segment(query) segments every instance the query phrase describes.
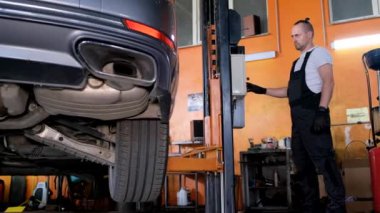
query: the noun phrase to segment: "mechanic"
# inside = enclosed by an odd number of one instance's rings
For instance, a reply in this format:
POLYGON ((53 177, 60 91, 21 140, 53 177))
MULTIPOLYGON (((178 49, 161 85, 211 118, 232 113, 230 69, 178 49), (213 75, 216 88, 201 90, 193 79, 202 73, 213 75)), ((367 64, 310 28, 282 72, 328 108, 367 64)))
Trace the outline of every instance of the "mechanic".
POLYGON ((300 182, 302 190, 302 212, 320 212, 319 196, 318 173, 323 175, 326 190, 329 200, 327 205, 326 212, 345 212, 345 191, 343 182, 336 163, 334 153, 330 128, 330 115, 328 106, 332 96, 334 84, 332 64, 332 58, 325 48, 314 46, 313 42, 314 32, 313 27, 308 18, 297 21, 293 26, 291 35, 296 49, 301 53, 300 57, 293 63, 290 74, 290 79, 287 87, 277 88, 264 88, 254 84, 247 82, 247 91, 259 94, 265 94, 273 97, 282 98, 288 97, 291 112, 292 128, 292 141, 291 146, 293 159, 297 169, 297 177, 300 182))

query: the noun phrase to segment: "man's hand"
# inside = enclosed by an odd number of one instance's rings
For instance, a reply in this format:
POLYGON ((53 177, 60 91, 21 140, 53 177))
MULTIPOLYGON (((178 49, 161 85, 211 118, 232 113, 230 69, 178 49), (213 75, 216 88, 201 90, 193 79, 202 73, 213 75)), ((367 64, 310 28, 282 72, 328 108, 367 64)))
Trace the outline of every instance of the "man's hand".
POLYGON ((329 111, 327 108, 323 107, 319 107, 319 108, 316 113, 315 116, 312 127, 312 132, 316 133, 317 134, 321 133, 330 129, 330 124, 329 111))
POLYGON ((252 92, 258 94, 266 94, 267 90, 267 89, 256 85, 248 82, 246 83, 247 85, 247 90, 248 92, 252 92))

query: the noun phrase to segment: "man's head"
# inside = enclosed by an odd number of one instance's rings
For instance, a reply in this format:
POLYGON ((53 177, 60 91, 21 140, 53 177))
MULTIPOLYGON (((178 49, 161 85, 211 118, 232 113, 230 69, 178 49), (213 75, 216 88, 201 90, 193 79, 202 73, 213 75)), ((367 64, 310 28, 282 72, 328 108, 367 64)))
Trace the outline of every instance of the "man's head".
POLYGON ((295 23, 292 29, 292 33, 291 36, 293 40, 296 49, 302 52, 302 51, 307 50, 313 46, 313 42, 314 30, 312 25, 309 21, 309 17, 304 20, 300 20, 295 23))

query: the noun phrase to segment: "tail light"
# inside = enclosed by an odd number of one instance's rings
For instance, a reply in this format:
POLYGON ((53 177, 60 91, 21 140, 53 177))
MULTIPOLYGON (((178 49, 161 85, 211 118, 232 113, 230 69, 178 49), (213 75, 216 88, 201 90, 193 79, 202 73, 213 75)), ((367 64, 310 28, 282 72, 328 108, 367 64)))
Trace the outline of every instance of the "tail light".
POLYGON ((158 30, 143 24, 133 21, 126 19, 124 19, 123 22, 126 27, 131 30, 142 33, 162 41, 172 49, 176 48, 175 47, 173 40, 171 39, 163 33, 158 30))

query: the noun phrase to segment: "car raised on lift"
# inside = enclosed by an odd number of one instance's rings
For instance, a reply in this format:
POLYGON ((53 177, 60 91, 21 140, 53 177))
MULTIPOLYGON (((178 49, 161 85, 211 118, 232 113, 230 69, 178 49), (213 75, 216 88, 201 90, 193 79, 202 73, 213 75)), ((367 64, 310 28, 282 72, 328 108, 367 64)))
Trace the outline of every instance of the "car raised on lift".
POLYGON ((1 141, 0 174, 5 175, 21 174, 42 175, 50 174, 63 175, 74 174, 78 175, 91 174, 95 176, 108 176, 111 197, 118 202, 143 202, 154 201, 160 193, 166 170, 168 138, 168 124, 176 89, 178 66, 175 33, 174 1, 165 0, 0 0, 0 121, 1 141))

